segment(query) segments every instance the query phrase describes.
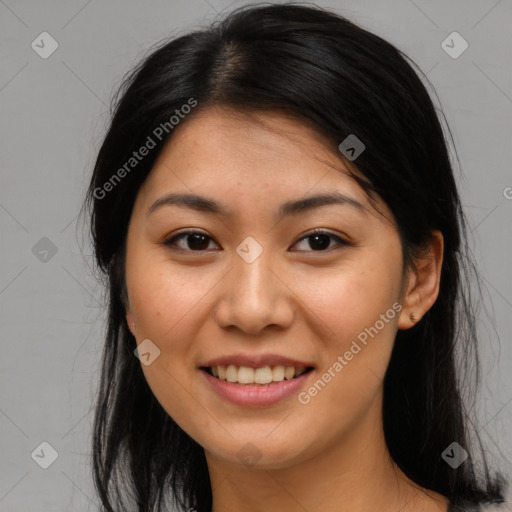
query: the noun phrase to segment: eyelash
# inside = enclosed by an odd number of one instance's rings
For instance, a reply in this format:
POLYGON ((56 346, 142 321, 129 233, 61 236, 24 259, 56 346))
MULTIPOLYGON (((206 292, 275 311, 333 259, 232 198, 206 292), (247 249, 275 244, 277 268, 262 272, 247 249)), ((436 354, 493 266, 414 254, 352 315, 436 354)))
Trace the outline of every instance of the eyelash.
MULTIPOLYGON (((171 237, 163 242, 163 245, 167 246, 174 250, 181 252, 193 252, 198 253, 205 252, 202 250, 197 250, 197 251, 172 247, 176 241, 187 236, 197 234, 201 235, 213 241, 213 238, 200 231, 186 231, 171 237)), ((340 247, 353 245, 350 242, 330 232, 320 229, 315 229, 305 235, 297 241, 294 245, 308 238, 318 235, 326 235, 333 239, 338 240, 338 244, 340 247)), ((295 252, 304 252, 323 253, 330 252, 333 248, 329 248, 324 250, 294 251, 295 252)))

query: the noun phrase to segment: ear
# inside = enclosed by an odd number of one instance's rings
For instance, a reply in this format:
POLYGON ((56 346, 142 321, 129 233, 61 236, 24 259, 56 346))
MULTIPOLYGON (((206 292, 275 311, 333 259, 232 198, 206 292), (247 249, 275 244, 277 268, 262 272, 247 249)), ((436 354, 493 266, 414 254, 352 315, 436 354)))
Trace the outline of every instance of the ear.
POLYGON ((424 247, 420 256, 414 258, 414 269, 408 269, 407 276, 408 282, 406 291, 402 302, 403 308, 400 313, 398 324, 398 329, 406 330, 414 326, 432 306, 438 297, 444 247, 444 240, 440 231, 434 230, 431 234, 431 238, 424 247))
POLYGON ((126 312, 126 320, 129 328, 133 336, 135 337, 135 323, 133 319, 133 315, 131 311, 132 310, 127 309, 126 312))

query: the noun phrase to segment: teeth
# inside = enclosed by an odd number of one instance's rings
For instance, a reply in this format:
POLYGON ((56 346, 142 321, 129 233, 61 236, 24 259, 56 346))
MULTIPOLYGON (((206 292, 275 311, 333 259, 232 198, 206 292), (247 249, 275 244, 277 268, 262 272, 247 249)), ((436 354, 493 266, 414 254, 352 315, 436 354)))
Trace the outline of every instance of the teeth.
POLYGON ((226 371, 226 380, 233 383, 238 381, 238 368, 233 365, 228 365, 226 371))
POLYGON ((295 368, 293 367, 286 367, 285 372, 285 379, 289 380, 293 378, 295 374, 295 368))
MULTIPOLYGON (((273 377, 272 370, 270 366, 266 366, 261 368, 257 368, 254 373, 254 382, 258 384, 267 384, 273 381, 273 377)), ((242 370, 240 368, 239 375, 242 370)))
POLYGON ((232 383, 247 384, 257 384, 264 385, 273 382, 280 382, 284 380, 290 380, 303 374, 307 369, 307 367, 286 367, 282 365, 278 365, 273 367, 265 366, 260 368, 240 367, 232 365, 220 366, 211 367, 211 371, 214 376, 232 383))
POLYGON ((285 376, 285 367, 281 365, 277 365, 279 366, 275 366, 272 370, 272 380, 278 382, 283 381, 285 376))
MULTIPOLYGON (((253 368, 245 367, 240 367, 238 370, 238 379, 237 379, 240 384, 244 384, 253 383, 255 382, 255 371, 253 368)), ((234 372, 233 375, 237 375, 234 372)), ((235 368, 234 366, 235 370, 236 372, 236 366, 235 368)))

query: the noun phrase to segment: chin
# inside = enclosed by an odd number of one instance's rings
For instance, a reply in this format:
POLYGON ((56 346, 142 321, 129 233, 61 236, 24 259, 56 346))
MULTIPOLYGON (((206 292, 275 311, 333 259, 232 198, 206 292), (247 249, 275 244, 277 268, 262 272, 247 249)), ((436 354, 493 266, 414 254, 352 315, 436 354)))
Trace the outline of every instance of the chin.
POLYGON ((233 439, 222 445, 212 443, 210 448, 205 448, 207 454, 219 458, 232 465, 257 470, 267 470, 284 469, 299 463, 307 458, 305 451, 304 438, 294 440, 285 436, 276 436, 275 438, 250 436, 246 434, 244 437, 233 439))

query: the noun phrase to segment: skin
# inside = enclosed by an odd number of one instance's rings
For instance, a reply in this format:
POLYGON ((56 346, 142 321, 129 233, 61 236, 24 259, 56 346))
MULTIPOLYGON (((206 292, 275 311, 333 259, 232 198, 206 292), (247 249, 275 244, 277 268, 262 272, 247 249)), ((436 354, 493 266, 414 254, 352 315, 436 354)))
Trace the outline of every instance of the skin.
POLYGON ((400 240, 391 213, 378 197, 377 204, 388 220, 373 209, 364 191, 347 173, 348 166, 312 128, 278 113, 266 112, 247 116, 225 109, 218 108, 195 112, 177 127, 137 196, 127 234, 126 278, 129 300, 125 319, 138 344, 149 338, 160 350, 160 356, 142 370, 156 398, 171 417, 204 448, 213 489, 213 511, 261 512, 392 511, 447 511, 448 499, 411 482, 391 459, 383 436, 382 413, 383 380, 397 330, 412 328, 411 312, 418 321, 437 299, 443 250, 443 236, 435 231, 424 258, 416 260, 416 270, 403 268, 400 240), (277 353, 315 364, 316 370, 305 386, 310 387, 350 346, 360 332, 372 325, 397 302, 402 308, 307 405, 300 403, 295 395, 272 406, 253 409, 232 404, 217 396, 199 372, 198 365, 208 359, 232 353, 277 353), (347 205, 328 205, 294 216, 277 219, 276 214, 281 203, 334 189, 364 204, 365 214, 347 205), (153 202, 170 192, 199 194, 213 199, 232 211, 232 217, 219 216, 174 205, 162 207, 146 215, 153 202), (264 250, 256 260, 248 264, 235 250, 248 235, 254 238, 264 250), (185 236, 166 246, 164 242, 177 234, 190 230, 207 234, 202 250, 185 236), (328 232, 329 249, 315 250, 314 240, 305 237, 316 227, 328 232), (242 461, 237 454, 249 442, 255 445, 259 458, 253 466, 242 461), (336 237, 349 241, 351 245, 341 245, 336 237))

